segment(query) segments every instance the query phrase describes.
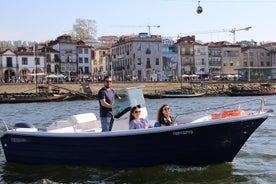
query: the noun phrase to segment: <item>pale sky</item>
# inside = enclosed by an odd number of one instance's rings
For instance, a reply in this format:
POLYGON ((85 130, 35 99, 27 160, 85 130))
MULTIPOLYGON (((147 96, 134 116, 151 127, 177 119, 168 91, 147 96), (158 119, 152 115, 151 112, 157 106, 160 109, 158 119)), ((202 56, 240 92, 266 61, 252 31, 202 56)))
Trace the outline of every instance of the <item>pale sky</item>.
POLYGON ((196 9, 198 5, 198 1, 194 0, 47 0, 43 1, 37 0, 12 0, 6 1, 2 0, 1 4, 0 41, 18 40, 43 42, 43 41, 56 39, 60 35, 71 31, 77 18, 95 20, 97 24, 97 37, 101 36, 114 35, 119 36, 129 34, 137 34, 141 32, 148 32, 147 25, 151 25, 151 34, 176 37, 180 35, 185 36, 195 33, 196 39, 204 42, 217 41, 226 41, 233 42, 233 34, 228 31, 234 28, 238 29, 253 26, 249 31, 236 31, 236 41, 247 40, 253 40, 258 42, 267 41, 276 41, 276 0, 201 0, 200 3, 203 9, 203 14, 197 14, 196 9), (160 24, 160 28, 154 27, 160 24))

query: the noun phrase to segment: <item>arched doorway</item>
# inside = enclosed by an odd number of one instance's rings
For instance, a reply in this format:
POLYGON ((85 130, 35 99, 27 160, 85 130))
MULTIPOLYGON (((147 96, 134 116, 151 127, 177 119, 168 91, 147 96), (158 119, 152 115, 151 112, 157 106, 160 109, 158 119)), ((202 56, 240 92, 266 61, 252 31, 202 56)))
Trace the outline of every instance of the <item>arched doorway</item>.
POLYGON ((15 83, 15 72, 13 70, 9 69, 5 71, 4 74, 4 79, 5 83, 9 83, 13 82, 13 79, 15 83))

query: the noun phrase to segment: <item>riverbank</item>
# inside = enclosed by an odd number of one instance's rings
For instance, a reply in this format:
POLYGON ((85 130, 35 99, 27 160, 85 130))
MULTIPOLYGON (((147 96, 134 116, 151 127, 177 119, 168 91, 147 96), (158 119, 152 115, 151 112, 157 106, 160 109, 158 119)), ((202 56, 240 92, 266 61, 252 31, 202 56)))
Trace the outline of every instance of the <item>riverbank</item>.
MULTIPOLYGON (((227 93, 233 85, 239 88, 246 89, 252 90, 250 89, 258 90, 261 88, 261 84, 267 84, 268 82, 250 82, 220 81, 213 81, 211 82, 209 81, 204 83, 200 82, 187 82, 183 83, 175 82, 123 82, 125 83, 119 82, 114 82, 112 87, 116 90, 132 87, 142 86, 144 94, 150 95, 158 94, 165 90, 173 90, 178 89, 182 86, 183 88, 188 87, 192 87, 193 90, 198 93, 206 91, 208 96, 224 96, 226 91, 227 93)), ((103 85, 103 83, 88 83, 84 85, 80 83, 64 83, 62 84, 56 84, 50 85, 50 90, 56 88, 60 88, 61 93, 65 92, 72 91, 84 92, 83 86, 89 86, 92 91, 92 95, 96 95, 98 91, 103 85)), ((2 83, 0 86, 0 93, 36 93, 36 84, 8 84, 2 83)), ((270 82, 265 88, 272 90, 276 90, 276 82, 270 82)))

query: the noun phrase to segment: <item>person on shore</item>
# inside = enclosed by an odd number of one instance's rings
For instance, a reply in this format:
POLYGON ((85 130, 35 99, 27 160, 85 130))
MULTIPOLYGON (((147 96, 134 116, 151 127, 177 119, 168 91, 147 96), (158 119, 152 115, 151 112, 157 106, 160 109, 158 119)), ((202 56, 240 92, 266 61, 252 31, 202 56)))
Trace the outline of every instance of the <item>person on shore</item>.
POLYGON ((133 106, 130 112, 129 125, 129 129, 143 129, 152 128, 152 127, 146 119, 140 117, 141 113, 141 111, 139 107, 138 106, 134 106, 134 108, 133 106))
POLYGON ((103 82, 104 80, 104 87, 103 87, 99 90, 98 95, 100 110, 100 118, 103 132, 108 131, 110 131, 112 124, 111 126, 111 121, 113 117, 112 112, 112 110, 115 98, 120 98, 116 92, 111 88, 112 84, 112 78, 109 76, 105 76, 103 82))
POLYGON ((158 111, 157 120, 160 124, 162 126, 170 126, 174 125, 173 117, 172 117, 170 113, 171 113, 170 108, 168 104, 165 104, 161 106, 158 111))

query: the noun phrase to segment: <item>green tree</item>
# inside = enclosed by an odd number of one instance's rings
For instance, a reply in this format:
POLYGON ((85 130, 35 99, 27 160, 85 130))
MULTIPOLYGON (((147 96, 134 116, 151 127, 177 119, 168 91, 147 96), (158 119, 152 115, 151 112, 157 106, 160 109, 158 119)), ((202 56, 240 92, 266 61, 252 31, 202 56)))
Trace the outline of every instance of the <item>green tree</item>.
POLYGON ((78 18, 77 20, 76 18, 75 24, 73 26, 73 31, 71 33, 72 37, 78 40, 91 40, 96 39, 97 33, 97 28, 96 21, 94 20, 88 19, 84 19, 78 18))

